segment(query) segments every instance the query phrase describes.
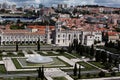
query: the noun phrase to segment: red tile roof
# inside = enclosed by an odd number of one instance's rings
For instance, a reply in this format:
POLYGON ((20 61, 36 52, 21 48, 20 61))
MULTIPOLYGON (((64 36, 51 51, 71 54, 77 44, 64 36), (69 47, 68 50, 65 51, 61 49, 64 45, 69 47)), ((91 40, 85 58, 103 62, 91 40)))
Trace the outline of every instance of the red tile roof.
POLYGON ((108 32, 108 36, 115 36, 119 33, 116 32, 108 32))

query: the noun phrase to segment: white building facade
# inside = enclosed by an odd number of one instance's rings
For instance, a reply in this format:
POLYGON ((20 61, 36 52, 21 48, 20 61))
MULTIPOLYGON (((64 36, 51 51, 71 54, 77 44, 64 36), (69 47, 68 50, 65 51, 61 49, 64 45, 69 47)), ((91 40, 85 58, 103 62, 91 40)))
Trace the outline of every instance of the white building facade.
POLYGON ((39 37, 40 41, 44 41, 45 39, 45 35, 43 34, 35 33, 24 30, 11 30, 7 31, 5 30, 1 30, 0 33, 0 44, 3 45, 15 44, 16 42, 16 41, 22 44, 32 44, 37 43, 39 37))
MULTIPOLYGON (((60 46, 70 46, 68 45, 72 43, 74 39, 77 39, 79 43, 82 43, 83 45, 92 46, 90 45, 94 44, 95 39, 97 41, 102 41, 102 33, 99 31, 91 31, 93 32, 89 31, 84 31, 75 29, 75 30, 66 29, 62 29, 62 25, 60 24, 63 24, 59 21, 58 21, 55 26, 55 29, 52 33, 52 43, 57 45, 60 46)), ((50 38, 49 36, 49 38, 48 41, 50 38)))

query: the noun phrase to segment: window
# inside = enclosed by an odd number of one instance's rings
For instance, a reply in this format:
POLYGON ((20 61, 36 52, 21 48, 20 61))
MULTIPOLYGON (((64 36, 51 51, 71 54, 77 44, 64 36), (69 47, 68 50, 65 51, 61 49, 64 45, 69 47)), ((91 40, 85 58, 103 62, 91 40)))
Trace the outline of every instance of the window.
POLYGON ((70 40, 70 36, 71 37, 69 33, 68 39, 70 40))
POLYGON ((60 43, 60 40, 58 40, 58 43, 60 43))
POLYGON ((61 35, 58 35, 58 39, 60 36, 61 35))
POLYGON ((76 35, 73 36, 76 37, 76 35))
POLYGON ((60 31, 60 29, 57 30, 60 31))
POLYGON ((81 40, 81 35, 79 33, 79 40, 81 40))
POLYGON ((65 37, 64 33, 63 35, 63 39, 65 37))

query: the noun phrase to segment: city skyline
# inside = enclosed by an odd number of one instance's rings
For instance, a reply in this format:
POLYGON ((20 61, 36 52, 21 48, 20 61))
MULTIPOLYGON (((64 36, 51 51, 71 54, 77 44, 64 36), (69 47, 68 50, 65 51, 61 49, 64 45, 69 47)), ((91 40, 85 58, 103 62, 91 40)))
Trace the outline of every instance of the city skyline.
POLYGON ((62 4, 62 3, 70 5, 100 5, 112 7, 120 7, 120 0, 3 0, 5 1, 1 0, 0 1, 0 3, 8 2, 6 3, 11 4, 15 4, 19 6, 22 6, 26 4, 27 5, 35 5, 36 6, 41 3, 45 5, 46 6, 51 6, 55 4, 62 4))

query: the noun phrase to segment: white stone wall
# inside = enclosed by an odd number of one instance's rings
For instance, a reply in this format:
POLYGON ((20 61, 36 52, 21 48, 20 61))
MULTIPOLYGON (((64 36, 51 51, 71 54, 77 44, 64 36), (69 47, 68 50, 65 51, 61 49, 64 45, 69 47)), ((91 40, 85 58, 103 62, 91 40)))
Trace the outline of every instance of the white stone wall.
POLYGON ((84 45, 91 46, 93 43, 94 45, 94 40, 98 41, 102 41, 102 33, 101 32, 97 32, 83 31, 84 32, 80 31, 56 31, 54 35, 54 39, 53 37, 54 41, 54 43, 60 46, 69 46, 70 42, 71 44, 74 39, 78 39, 78 42, 82 42, 82 44, 86 44, 84 45), (91 38, 88 36, 86 39, 85 36, 87 35, 90 34, 94 36, 91 38))
POLYGON ((102 41, 102 33, 100 32, 93 32, 94 38, 94 40, 98 41, 102 41))
POLYGON ((38 35, 34 34, 36 35, 30 34, 32 35, 28 34, 1 34, 0 38, 1 36, 1 45, 2 45, 4 41, 5 44, 12 43, 13 43, 17 41, 26 43, 27 42, 32 42, 30 43, 34 42, 38 42, 37 41, 39 37, 41 42, 42 40, 44 43, 45 35, 38 35))
POLYGON ((87 36, 86 35, 85 40, 84 42, 86 46, 90 46, 94 44, 94 36, 87 36))

